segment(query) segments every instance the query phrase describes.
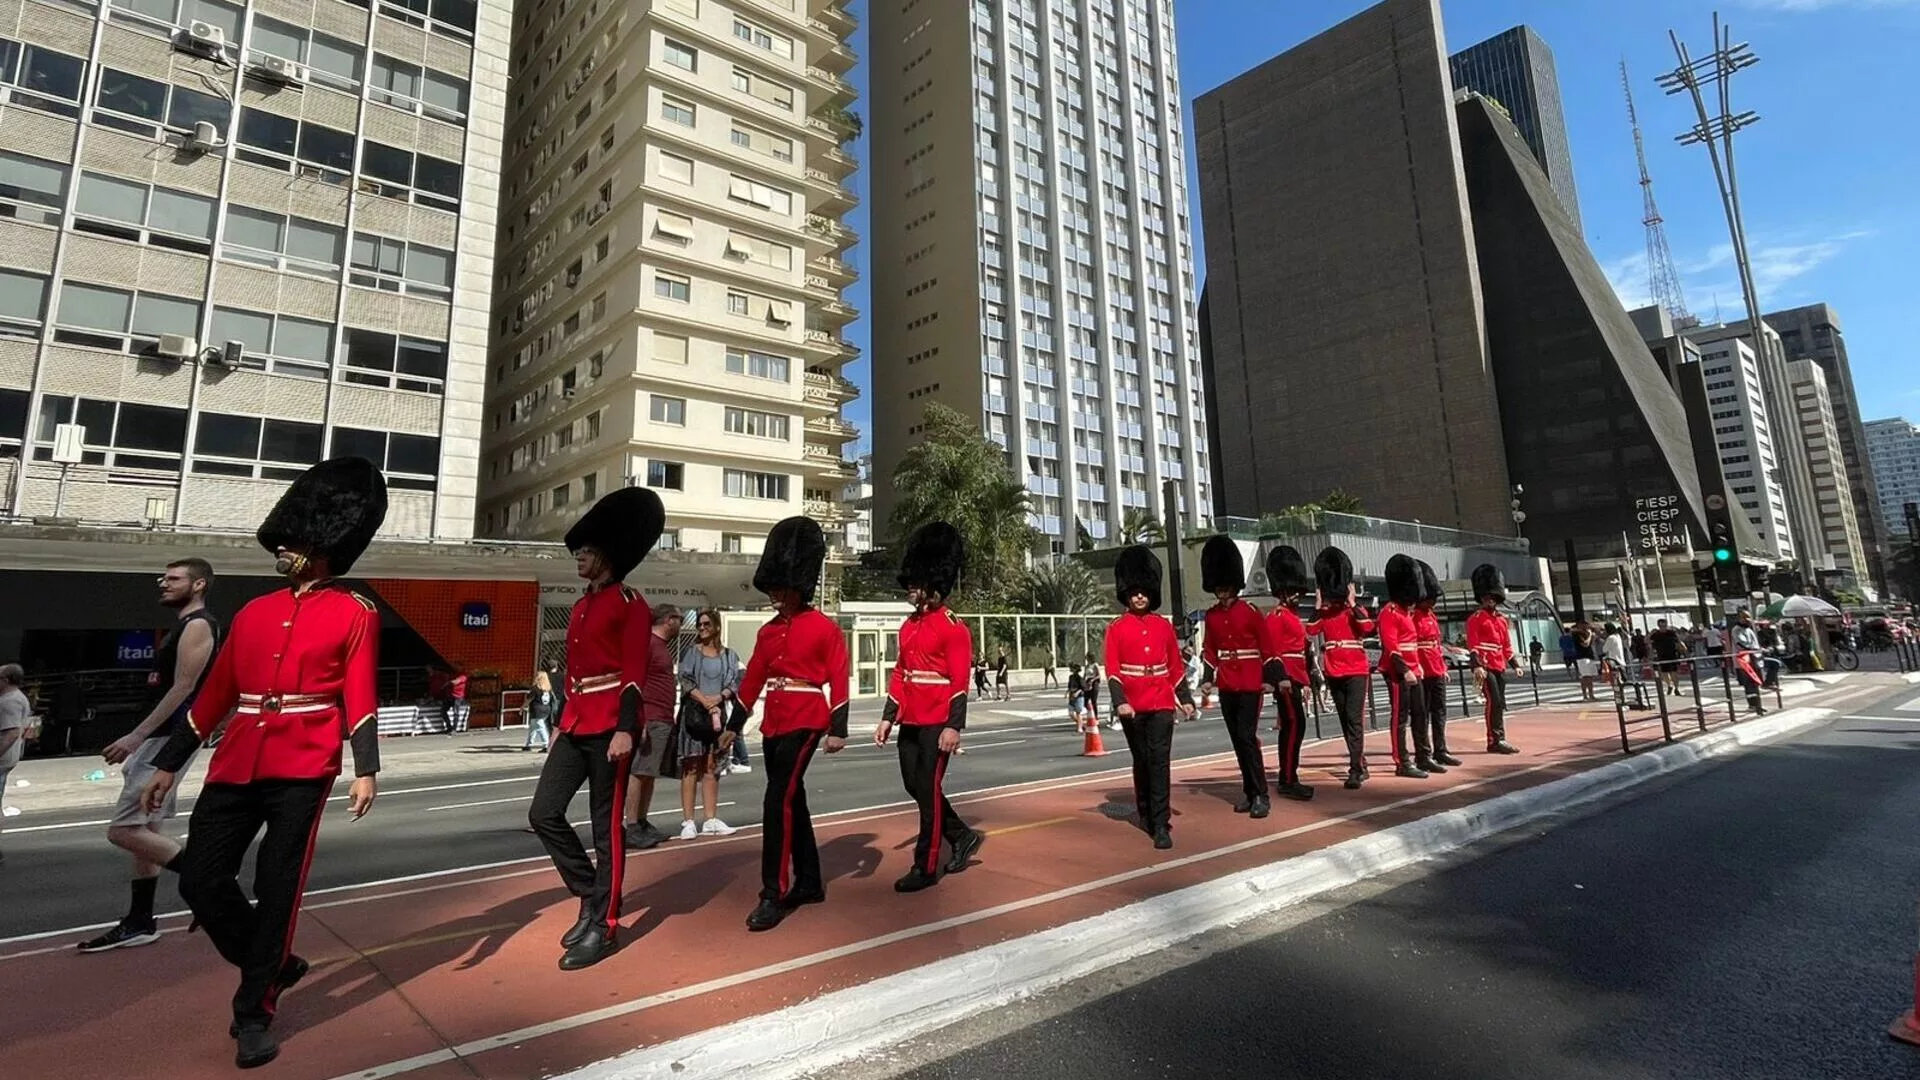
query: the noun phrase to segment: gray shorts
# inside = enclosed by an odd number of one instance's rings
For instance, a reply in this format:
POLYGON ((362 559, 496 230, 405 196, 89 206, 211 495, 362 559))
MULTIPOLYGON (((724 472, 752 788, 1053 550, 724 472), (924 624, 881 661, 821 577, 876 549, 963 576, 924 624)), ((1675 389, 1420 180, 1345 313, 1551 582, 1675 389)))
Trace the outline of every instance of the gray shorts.
POLYGON ((636 738, 629 771, 633 776, 658 778, 668 774, 668 759, 677 746, 677 729, 674 723, 647 723, 644 729, 648 736, 645 754, 641 750, 642 739, 636 738))
POLYGON ((178 785, 167 794, 164 804, 158 812, 149 814, 142 805, 142 796, 147 785, 156 771, 154 761, 168 740, 162 736, 148 739, 123 763, 123 786, 113 817, 109 823, 110 827, 150 825, 175 816, 178 785))

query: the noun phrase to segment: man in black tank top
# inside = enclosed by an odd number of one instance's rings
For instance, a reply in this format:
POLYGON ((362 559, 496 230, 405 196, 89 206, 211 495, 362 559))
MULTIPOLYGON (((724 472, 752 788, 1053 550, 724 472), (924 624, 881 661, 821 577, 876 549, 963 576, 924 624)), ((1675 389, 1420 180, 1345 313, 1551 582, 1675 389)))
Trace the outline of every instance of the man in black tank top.
POLYGON ((159 580, 160 603, 176 612, 176 622, 155 650, 154 667, 149 677, 150 708, 146 717, 128 734, 107 747, 102 755, 109 764, 123 765, 123 791, 108 829, 108 840, 133 856, 132 897, 128 913, 110 930, 77 946, 82 953, 90 953, 149 944, 159 939, 153 907, 161 868, 173 869, 183 844, 162 831, 163 822, 175 814, 174 798, 170 792, 160 811, 149 813, 142 804, 142 795, 154 770, 153 759, 182 723, 219 644, 219 624, 204 602, 213 574, 207 561, 193 557, 170 563, 159 580))

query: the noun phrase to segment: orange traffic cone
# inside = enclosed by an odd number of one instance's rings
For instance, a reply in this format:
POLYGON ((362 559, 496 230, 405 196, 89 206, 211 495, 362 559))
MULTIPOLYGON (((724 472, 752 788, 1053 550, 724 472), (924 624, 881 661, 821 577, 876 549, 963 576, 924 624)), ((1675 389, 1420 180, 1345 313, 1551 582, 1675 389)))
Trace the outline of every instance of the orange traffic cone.
POLYGON ((1915 982, 1914 997, 1915 1005, 1893 1021, 1888 1030, 1891 1038, 1920 1047, 1920 954, 1916 954, 1915 963, 1915 982))
POLYGON ((1096 722, 1087 727, 1084 732, 1084 742, 1082 756, 1096 757, 1103 756, 1107 753, 1104 747, 1098 723, 1096 722))

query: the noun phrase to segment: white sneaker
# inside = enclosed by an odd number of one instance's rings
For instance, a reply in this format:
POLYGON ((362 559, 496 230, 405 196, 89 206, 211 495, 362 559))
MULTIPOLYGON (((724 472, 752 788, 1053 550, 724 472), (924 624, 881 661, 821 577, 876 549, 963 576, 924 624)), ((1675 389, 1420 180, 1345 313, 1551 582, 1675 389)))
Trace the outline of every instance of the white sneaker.
POLYGON ((745 762, 736 762, 731 765, 730 771, 745 773, 750 773, 753 771, 751 765, 745 762))
POLYGON ((703 824, 700 830, 702 834, 712 836, 726 836, 732 834, 737 830, 717 817, 707 819, 703 824))
POLYGON ((698 830, 694 821, 690 820, 684 820, 677 839, 684 840, 691 840, 696 839, 699 834, 698 830))

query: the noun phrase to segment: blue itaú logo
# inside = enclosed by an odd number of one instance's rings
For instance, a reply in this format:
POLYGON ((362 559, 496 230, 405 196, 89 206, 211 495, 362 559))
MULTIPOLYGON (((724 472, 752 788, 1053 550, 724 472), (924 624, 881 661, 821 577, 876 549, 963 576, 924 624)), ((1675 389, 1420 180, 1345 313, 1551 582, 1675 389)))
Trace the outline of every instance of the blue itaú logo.
POLYGON ((490 605, 485 602, 476 601, 463 604, 460 613, 460 629, 468 631, 482 631, 490 629, 491 621, 490 605))

